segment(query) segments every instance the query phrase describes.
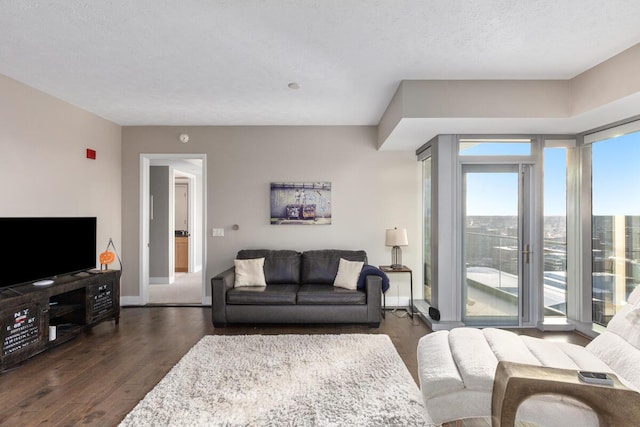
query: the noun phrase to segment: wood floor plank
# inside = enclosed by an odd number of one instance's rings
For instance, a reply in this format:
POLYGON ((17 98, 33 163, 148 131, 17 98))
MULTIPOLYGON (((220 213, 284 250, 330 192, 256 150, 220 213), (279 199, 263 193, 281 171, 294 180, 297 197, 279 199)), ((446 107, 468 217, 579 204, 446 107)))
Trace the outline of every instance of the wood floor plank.
MULTIPOLYGON (((100 324, 69 342, 32 358, 21 365, 0 374, 0 425, 14 426, 33 425, 68 426, 80 425, 99 426, 115 426, 166 374, 194 344, 206 335, 293 334, 338 334, 349 333, 388 334, 414 379, 418 384, 418 372, 416 351, 418 340, 431 330, 421 322, 388 314, 378 329, 357 325, 251 325, 214 328, 211 323, 211 309, 207 307, 152 307, 122 308, 119 326, 112 321, 100 324)), ((582 340, 575 334, 565 333, 552 338, 569 342, 582 340)))

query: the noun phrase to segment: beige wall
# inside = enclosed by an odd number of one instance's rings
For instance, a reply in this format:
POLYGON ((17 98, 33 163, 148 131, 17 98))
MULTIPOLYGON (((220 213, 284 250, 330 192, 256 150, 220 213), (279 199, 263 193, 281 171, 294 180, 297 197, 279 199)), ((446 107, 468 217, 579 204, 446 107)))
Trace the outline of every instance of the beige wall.
POLYGON ((389 264, 391 249, 384 246, 385 229, 396 226, 408 228, 410 246, 404 248, 404 263, 415 269, 414 294, 419 295, 421 257, 420 196, 421 183, 420 166, 412 152, 379 152, 376 148, 376 127, 149 127, 123 127, 123 249, 126 268, 124 273, 122 291, 124 296, 137 296, 139 279, 139 169, 141 153, 187 153, 207 155, 207 228, 206 233, 207 257, 205 265, 207 280, 231 266, 236 253, 242 248, 307 249, 337 248, 366 250, 371 264, 389 264), (332 181, 333 224, 325 226, 276 226, 269 223, 269 184, 273 181, 332 181), (225 237, 210 237, 213 227, 225 229, 225 237), (188 144, 180 143, 177 136, 187 132, 191 138, 188 144), (235 224, 240 226, 237 232, 230 228, 235 224))
MULTIPOLYGON (((4 76, 0 75, 0 201, 0 216, 96 216, 98 220, 97 241, 98 253, 105 249, 110 236, 120 251, 121 215, 121 132, 120 126, 4 76), (85 158, 87 147, 97 151, 97 160, 90 160, 85 158)), ((49 249, 56 250, 54 241, 49 249)))
POLYGON ((621 99, 631 96, 640 92, 640 75, 638 71, 640 67, 640 43, 603 62, 570 80, 572 95, 571 101, 572 115, 580 114, 621 99))

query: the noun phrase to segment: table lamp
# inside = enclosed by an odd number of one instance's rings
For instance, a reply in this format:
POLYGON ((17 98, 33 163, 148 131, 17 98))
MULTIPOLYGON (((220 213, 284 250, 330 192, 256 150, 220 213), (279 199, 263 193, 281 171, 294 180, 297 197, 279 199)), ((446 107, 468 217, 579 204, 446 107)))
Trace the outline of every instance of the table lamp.
POLYGON ((396 269, 402 268, 402 257, 401 250, 400 246, 407 246, 408 244, 407 232, 406 229, 401 229, 396 228, 392 229, 387 229, 386 231, 385 246, 392 246, 392 259, 391 268, 396 269))

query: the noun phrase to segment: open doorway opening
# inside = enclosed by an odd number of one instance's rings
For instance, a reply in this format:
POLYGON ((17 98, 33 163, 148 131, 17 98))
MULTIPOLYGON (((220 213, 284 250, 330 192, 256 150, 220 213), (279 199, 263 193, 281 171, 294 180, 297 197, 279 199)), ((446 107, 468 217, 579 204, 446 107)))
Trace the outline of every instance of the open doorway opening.
POLYGON ((206 286, 205 258, 206 154, 141 154, 141 179, 140 256, 141 261, 140 294, 144 304, 177 305, 207 305, 207 300, 205 292, 206 286))

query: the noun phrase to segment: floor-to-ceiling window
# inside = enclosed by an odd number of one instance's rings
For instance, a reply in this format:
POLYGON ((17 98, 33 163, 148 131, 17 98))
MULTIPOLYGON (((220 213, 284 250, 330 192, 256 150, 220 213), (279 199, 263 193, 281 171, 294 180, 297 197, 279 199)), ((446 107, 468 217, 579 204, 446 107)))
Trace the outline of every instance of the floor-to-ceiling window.
POLYGON ((452 325, 461 321, 468 325, 552 325, 556 327, 577 327, 589 334, 592 324, 606 325, 640 281, 640 121, 578 135, 543 135, 514 139, 477 136, 440 135, 429 142, 434 146, 433 169, 430 163, 423 163, 424 189, 424 247, 425 299, 433 299, 439 308, 444 307, 452 325), (432 272, 429 263, 434 260, 432 272))
POLYGON ((640 132, 634 132, 618 137, 608 138, 591 143, 592 209, 591 223, 592 245, 592 321, 605 326, 611 318, 626 301, 629 294, 640 282, 640 132))
POLYGON ((543 285, 544 317, 566 317, 567 267, 567 216, 566 212, 567 198, 567 148, 562 146, 552 146, 544 147, 543 156, 544 161, 543 178, 543 202, 544 208, 543 231, 543 285))
POLYGON ((431 237, 432 217, 432 200, 431 196, 432 186, 432 158, 429 156, 423 160, 423 245, 423 263, 424 269, 423 273, 424 281, 424 298, 430 305, 432 301, 432 241, 431 237))

